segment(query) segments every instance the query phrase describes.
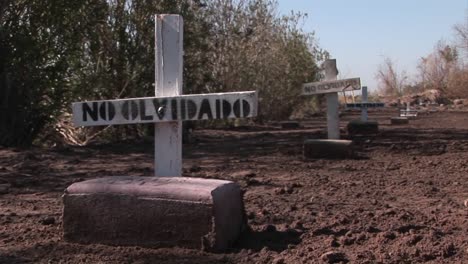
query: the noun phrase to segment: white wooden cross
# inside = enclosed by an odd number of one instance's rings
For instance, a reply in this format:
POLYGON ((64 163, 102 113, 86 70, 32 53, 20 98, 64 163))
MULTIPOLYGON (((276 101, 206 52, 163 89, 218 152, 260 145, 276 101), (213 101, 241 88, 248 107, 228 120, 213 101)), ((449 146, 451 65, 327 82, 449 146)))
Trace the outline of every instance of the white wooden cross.
POLYGON ((418 113, 418 110, 413 110, 410 108, 410 104, 408 101, 406 104, 406 111, 405 109, 401 109, 400 112, 400 117, 417 117, 418 113))
POLYGON ((338 107, 339 109, 338 93, 347 90, 359 90, 361 87, 360 82, 360 78, 356 78, 337 80, 338 71, 336 65, 336 59, 328 59, 322 65, 322 69, 325 77, 325 81, 319 82, 307 83, 302 85, 303 95, 309 95, 326 94, 327 108, 327 121, 328 139, 340 139, 339 120, 339 114, 338 107))
POLYGON ((363 86, 362 88, 361 95, 361 103, 354 103, 346 104, 347 109, 348 108, 352 108, 361 109, 361 121, 365 122, 368 121, 368 113, 367 109, 370 108, 374 108, 383 107, 386 105, 383 103, 376 103, 368 102, 368 95, 367 86, 363 86))
POLYGON ((72 103, 73 123, 78 126, 90 126, 147 123, 155 123, 155 176, 182 176, 182 120, 196 120, 234 118, 245 118, 257 116, 257 95, 255 91, 243 92, 221 93, 193 95, 182 95, 183 43, 183 18, 178 15, 155 15, 155 56, 156 60, 155 79, 155 97, 94 101, 72 103))

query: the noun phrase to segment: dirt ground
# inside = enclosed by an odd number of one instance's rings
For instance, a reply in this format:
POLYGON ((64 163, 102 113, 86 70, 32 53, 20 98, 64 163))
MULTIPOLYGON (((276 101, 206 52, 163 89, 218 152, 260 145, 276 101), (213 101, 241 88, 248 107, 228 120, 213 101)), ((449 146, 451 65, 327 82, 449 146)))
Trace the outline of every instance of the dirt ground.
MULTIPOLYGON (((245 191, 245 207, 253 232, 244 235, 237 245, 227 253, 217 254, 179 248, 152 249, 136 247, 116 247, 100 245, 81 245, 64 242, 61 237, 61 196, 65 188, 74 182, 109 175, 151 176, 153 169, 153 143, 149 141, 97 144, 86 147, 64 147, 49 149, 34 148, 28 150, 0 148, 0 263, 277 263, 468 263, 468 208, 463 204, 468 197, 468 112, 438 112, 420 116, 408 125, 390 126, 389 117, 396 115, 396 110, 370 111, 370 116, 380 122, 380 133, 376 135, 354 137, 359 157, 343 160, 304 160, 301 151, 304 138, 324 138, 325 119, 321 117, 301 122, 302 128, 286 130, 274 125, 242 128, 231 130, 194 130, 194 142, 184 146, 184 176, 226 179, 239 183, 245 191)), ((346 113, 342 119, 342 127, 359 113, 346 113)))

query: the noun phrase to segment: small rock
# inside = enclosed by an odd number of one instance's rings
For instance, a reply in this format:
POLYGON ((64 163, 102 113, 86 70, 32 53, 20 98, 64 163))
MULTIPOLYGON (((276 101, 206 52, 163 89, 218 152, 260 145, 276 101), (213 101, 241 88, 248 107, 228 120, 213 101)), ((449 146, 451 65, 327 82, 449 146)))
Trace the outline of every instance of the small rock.
POLYGON ((201 171, 202 169, 200 166, 194 165, 191 167, 190 167, 189 171, 193 173, 196 173, 201 171))
POLYGON ((298 229, 303 229, 304 227, 303 228, 303 223, 300 221, 295 221, 293 224, 293 228, 298 229))
POLYGON ((246 181, 247 186, 260 185, 261 185, 261 182, 255 179, 250 179, 249 177, 246 181))
POLYGON ((55 218, 53 217, 47 217, 41 220, 40 221, 41 224, 46 225, 51 225, 55 224, 55 218))
POLYGON ((332 236, 334 237, 331 237, 331 238, 327 240, 327 245, 328 243, 331 247, 335 247, 335 248, 340 246, 340 243, 337 241, 336 237, 332 236))
POLYGON ((467 198, 464 202, 464 206, 467 207, 468 207, 468 200, 467 198))
POLYGON ((267 232, 276 232, 277 230, 275 226, 273 225, 267 225, 264 227, 264 231, 267 232))
POLYGON ((233 173, 230 175, 234 178, 251 178, 256 176, 256 173, 250 170, 242 170, 233 173))
POLYGON ((261 255, 268 255, 269 253, 269 248, 266 246, 262 248, 259 253, 261 255))
POLYGON ((385 232, 381 235, 385 238, 390 239, 392 240, 396 238, 396 237, 395 233, 388 231, 386 232, 385 232))
POLYGON ((346 236, 340 238, 340 244, 345 245, 350 245, 354 244, 354 243, 356 239, 351 237, 344 237, 346 236))
POLYGON ((247 218, 250 219, 254 219, 255 217, 255 213, 254 212, 250 212, 247 214, 247 218))
POLYGON ((274 259, 272 263, 275 264, 284 264, 286 263, 284 259, 285 258, 279 257, 275 259, 274 259))
POLYGON ((285 192, 286 191, 282 188, 276 188, 275 190, 275 194, 284 194, 285 192))
POLYGON ((348 260, 345 254, 341 252, 334 251, 330 251, 323 254, 322 254, 320 258, 324 261, 328 263, 335 263, 344 262, 348 262, 348 260))
POLYGON ((299 183, 294 183, 290 186, 293 188, 299 188, 303 187, 303 185, 299 183))
POLYGON ((414 246, 415 245, 423 239, 424 238, 420 235, 417 235, 414 234, 410 235, 407 239, 407 244, 411 246, 414 246))
POLYGON ((442 254, 444 258, 448 258, 456 254, 456 249, 453 243, 452 243, 448 244, 448 245, 444 247, 442 254))
POLYGON ((359 242, 365 241, 367 238, 368 237, 364 234, 361 234, 357 236, 356 241, 359 242))
POLYGON ((11 186, 10 184, 0 184, 0 194, 5 194, 9 193, 9 190, 11 186))

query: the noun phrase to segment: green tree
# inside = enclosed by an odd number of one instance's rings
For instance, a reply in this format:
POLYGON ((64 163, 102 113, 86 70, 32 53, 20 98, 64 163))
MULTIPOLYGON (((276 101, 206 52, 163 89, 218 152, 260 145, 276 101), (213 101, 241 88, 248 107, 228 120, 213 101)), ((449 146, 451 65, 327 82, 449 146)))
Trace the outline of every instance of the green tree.
POLYGON ((29 145, 45 125, 57 115, 67 102, 72 72, 71 62, 78 54, 81 42, 82 34, 91 24, 93 19, 83 19, 88 14, 94 13, 95 8, 99 8, 99 1, 66 1, 15 0, 3 3, 0 15, 0 84, 0 145, 29 145))

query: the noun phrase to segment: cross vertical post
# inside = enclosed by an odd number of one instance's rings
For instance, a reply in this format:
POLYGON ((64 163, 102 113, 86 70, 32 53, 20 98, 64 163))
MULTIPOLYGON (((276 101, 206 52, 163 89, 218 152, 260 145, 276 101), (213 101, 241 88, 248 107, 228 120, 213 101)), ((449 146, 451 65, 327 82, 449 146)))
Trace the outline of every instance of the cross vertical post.
MULTIPOLYGON (((368 97, 367 86, 363 86, 362 88, 361 99, 363 105, 364 105, 368 103, 368 97)), ((361 107, 361 121, 365 122, 368 121, 368 112, 367 107, 361 107)))
MULTIPOLYGON (((339 110, 338 93, 326 93, 327 111, 327 125, 328 139, 340 139, 339 120, 339 110)), ((330 81, 337 80, 338 71, 336 65, 336 59, 326 60, 323 64, 323 69, 326 81, 330 81)))
MULTIPOLYGON (((155 15, 155 97, 177 96, 182 94, 182 85, 183 77, 182 73, 183 67, 183 18, 178 15, 155 15)), ((163 123, 155 123, 155 176, 160 177, 174 177, 181 176, 182 170, 182 120, 163 123)), ((157 111, 162 112, 171 110, 160 107, 157 111)))

